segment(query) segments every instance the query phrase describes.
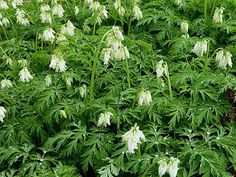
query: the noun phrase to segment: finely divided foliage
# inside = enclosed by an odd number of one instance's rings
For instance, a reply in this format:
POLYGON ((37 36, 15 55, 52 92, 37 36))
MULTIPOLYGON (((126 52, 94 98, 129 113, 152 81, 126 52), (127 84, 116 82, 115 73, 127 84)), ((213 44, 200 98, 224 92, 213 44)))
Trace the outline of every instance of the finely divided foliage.
POLYGON ((0 0, 0 160, 0 176, 5 177, 50 177, 54 176, 67 177, 82 176, 86 177, 99 176, 103 177, 124 176, 146 176, 195 177, 199 176, 210 177, 233 177, 236 173, 236 135, 235 116, 236 66, 234 60, 236 56, 236 0, 106 0, 0 0))

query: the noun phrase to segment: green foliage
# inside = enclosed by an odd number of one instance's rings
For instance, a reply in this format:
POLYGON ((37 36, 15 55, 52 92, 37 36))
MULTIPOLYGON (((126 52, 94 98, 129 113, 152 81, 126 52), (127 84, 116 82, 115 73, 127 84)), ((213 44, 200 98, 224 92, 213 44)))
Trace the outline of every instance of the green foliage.
POLYGON ((42 3, 38 0, 26 1, 16 8, 12 8, 12 0, 8 0, 9 9, 0 8, 0 80, 9 79, 13 87, 3 88, 1 81, 0 98, 0 107, 5 107, 6 111, 2 122, 2 110, 0 109, 0 176, 5 177, 73 177, 78 176, 91 177, 95 176, 108 177, 158 176, 158 160, 174 157, 180 159, 178 177, 194 177, 198 176, 211 177, 229 177, 236 174, 236 128, 235 124, 236 108, 235 94, 236 90, 236 67, 235 63, 236 51, 236 0, 182 0, 179 5, 176 0, 145 0, 141 1, 121 0, 119 5, 125 10, 124 15, 114 6, 115 0, 99 1, 108 11, 108 18, 96 11, 92 11, 88 1, 78 0, 69 1, 65 0, 58 1, 65 11, 62 17, 50 14, 52 18, 51 24, 40 22, 41 6, 48 4, 52 9, 56 2, 47 0, 42 3), (106 66, 104 59, 104 49, 108 47, 107 33, 114 26, 118 26, 124 37, 122 44, 128 49, 130 56, 123 60, 110 59, 106 66), (145 136, 145 141, 141 141, 133 153, 128 153, 127 144, 122 139, 124 134, 132 128, 136 123, 145 136), (222 69, 216 59, 216 55, 221 49, 232 54, 232 66, 227 65, 226 69, 222 69), (76 28, 73 35, 65 35, 66 39, 63 43, 57 42, 62 26, 66 24, 70 20, 76 28), (62 55, 66 64, 65 71, 57 72, 50 65, 53 54, 62 55), (202 56, 196 55, 193 50, 194 44, 205 39, 208 44, 206 51, 202 56), (22 82, 19 74, 24 66, 26 67, 34 78, 28 82, 22 82), (51 27, 55 32, 55 40, 51 42, 43 40, 43 31, 51 27), (24 9, 29 25, 19 24, 16 13, 17 9, 24 9), (215 8, 224 7, 222 23, 215 23, 213 19, 215 8), (147 91, 151 92, 151 101, 147 104, 140 105, 140 93, 147 91), (111 113, 110 122, 103 126, 99 126, 98 120, 107 112, 111 113), (167 68, 162 76, 157 77, 157 66, 162 59, 167 68), (142 18, 137 19, 134 14, 134 6, 139 7, 142 12, 142 18), (186 22, 189 26, 187 32, 181 29, 181 22, 186 22), (9 19, 9 25, 2 25, 4 17, 9 19), (46 76, 51 78, 52 84, 46 84, 46 76), (25 59, 27 62, 23 67, 20 61, 25 59), (78 14, 75 14, 75 5, 78 9, 78 14), (92 84, 92 74, 94 72, 94 83, 92 84))

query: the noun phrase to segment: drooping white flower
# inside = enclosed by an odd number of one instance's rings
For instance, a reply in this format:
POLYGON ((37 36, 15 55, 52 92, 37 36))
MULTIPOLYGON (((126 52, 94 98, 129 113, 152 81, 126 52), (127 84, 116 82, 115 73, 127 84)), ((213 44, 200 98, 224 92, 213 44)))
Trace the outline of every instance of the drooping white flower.
POLYGON ((81 97, 84 98, 86 96, 87 92, 87 88, 85 84, 84 84, 80 87, 79 88, 79 92, 81 97))
POLYGON ((99 10, 100 12, 100 16, 103 18, 108 18, 108 13, 105 6, 102 5, 99 10))
POLYGON ((157 63, 156 68, 156 72, 157 78, 159 78, 163 76, 165 72, 165 67, 163 65, 164 61, 163 63, 163 60, 161 60, 157 63))
POLYGON ((12 60, 9 56, 5 55, 3 55, 2 59, 6 61, 6 64, 11 66, 12 64, 12 60))
POLYGON ((134 150, 137 149, 138 149, 138 144, 142 143, 141 142, 141 140, 145 140, 145 137, 142 131, 138 129, 140 128, 135 124, 134 127, 133 127, 127 132, 122 136, 123 140, 124 143, 125 141, 128 150, 126 151, 129 153, 134 153, 134 150))
POLYGON ((121 31, 120 31, 118 26, 113 26, 112 29, 112 31, 114 35, 118 40, 123 41, 124 39, 124 38, 121 31))
POLYGON ((2 21, 1 21, 4 26, 8 26, 10 23, 9 19, 5 17, 6 18, 2 18, 2 21))
POLYGON ((7 2, 3 0, 0 0, 0 9, 8 9, 9 8, 7 2))
POLYGON ((66 69, 67 68, 65 60, 63 58, 62 54, 58 53, 60 54, 53 54, 51 58, 51 61, 49 67, 53 69, 55 69, 56 72, 64 72, 66 69))
POLYGON ((216 9, 213 16, 213 22, 218 23, 222 23, 223 21, 223 14, 224 8, 222 7, 220 8, 216 8, 216 9))
POLYGON ((54 36, 55 32, 52 28, 49 28, 43 31, 42 39, 45 41, 53 43, 55 38, 55 34, 54 36))
POLYGON ((64 110, 60 110, 60 116, 64 118, 67 118, 67 116, 64 110))
POLYGON ((4 107, 0 106, 0 121, 3 122, 3 120, 6 115, 5 116, 6 112, 6 109, 4 107))
POLYGON ((93 2, 92 2, 89 7, 90 10, 94 11, 98 11, 98 10, 100 7, 100 3, 97 1, 93 2))
POLYGON ((18 23, 25 26, 29 25, 29 21, 26 17, 25 15, 25 11, 21 9, 17 9, 16 12, 17 23, 18 23))
POLYGON ((18 60, 18 62, 21 68, 28 66, 27 65, 27 60, 23 59, 22 60, 18 60))
POLYGON ((134 14, 133 18, 138 20, 142 19, 143 15, 142 17, 142 12, 138 6, 136 5, 134 5, 133 10, 133 14, 134 14))
POLYGON ((63 17, 63 13, 65 12, 63 8, 60 4, 56 4, 56 6, 55 4, 52 10, 52 14, 60 17, 63 17))
POLYGON ((29 82, 32 78, 33 80, 33 77, 28 70, 27 67, 24 67, 19 73, 21 83, 22 82, 29 82))
POLYGON ((47 86, 51 86, 52 84, 52 80, 51 75, 48 74, 45 78, 45 85, 47 86))
POLYGON ((41 5, 40 7, 40 11, 43 12, 49 12, 51 9, 49 5, 45 4, 46 5, 41 5))
POLYGON ((71 87, 73 80, 73 78, 69 76, 68 76, 65 78, 66 84, 68 87, 71 87))
POLYGON ((51 24, 52 23, 52 19, 51 14, 45 11, 43 11, 43 13, 42 11, 40 15, 41 23, 46 23, 51 24))
POLYGON ((74 9, 74 13, 76 17, 79 13, 79 9, 78 6, 75 6, 74 9))
POLYGON ((171 177, 176 177, 178 172, 178 168, 179 170, 178 165, 180 163, 179 159, 172 157, 171 156, 170 161, 168 165, 168 172, 170 176, 171 177))
POLYGON ((111 123, 110 122, 111 116, 112 116, 114 115, 110 112, 104 112, 106 113, 102 113, 100 114, 97 126, 102 126, 106 127, 110 125, 111 123))
POLYGON ((73 36, 74 34, 75 27, 70 21, 69 19, 67 22, 67 24, 63 25, 61 28, 61 34, 68 35, 69 36, 73 36))
POLYGON ((181 26, 181 31, 185 33, 188 33, 189 24, 186 22, 182 22, 180 26, 181 26))
POLYGON ((160 177, 161 177, 167 172, 168 166, 166 160, 161 160, 157 163, 159 164, 158 172, 160 177))
POLYGON ((11 81, 7 79, 3 79, 1 82, 1 89, 5 89, 6 87, 6 89, 12 87, 12 85, 11 81))
POLYGON ((174 0, 174 3, 177 5, 181 5, 182 4, 182 0, 174 0))
POLYGON ((226 52, 226 53, 225 55, 223 50, 219 50, 221 51, 217 52, 216 57, 216 62, 218 62, 218 66, 223 69, 226 69, 226 66, 229 65, 229 67, 232 67, 232 61, 231 57, 232 59, 232 54, 230 52, 226 52))
POLYGON ((150 104, 152 101, 152 97, 150 91, 142 91, 138 93, 139 97, 138 104, 139 106, 146 105, 150 105, 150 104))
POLYGON ((56 39, 56 44, 63 45, 64 46, 69 45, 69 43, 65 35, 61 34, 58 34, 57 41, 56 39))
POLYGON ((111 51, 112 53, 111 49, 112 50, 111 48, 102 49, 104 50, 104 57, 103 61, 105 65, 107 65, 111 57, 111 51))
POLYGON ((85 4, 86 4, 90 6, 93 2, 93 0, 85 0, 85 4))
POLYGON ((115 0, 114 6, 117 11, 118 11, 119 15, 124 16, 125 12, 124 6, 123 8, 121 5, 121 4, 120 0, 115 0))
POLYGON ((201 41, 200 41, 196 43, 192 51, 194 53, 198 56, 200 56, 200 57, 204 55, 207 51, 207 41, 205 40, 201 41))
POLYGON ((19 6, 23 4, 23 0, 13 0, 12 3, 13 8, 17 8, 15 7, 19 6))

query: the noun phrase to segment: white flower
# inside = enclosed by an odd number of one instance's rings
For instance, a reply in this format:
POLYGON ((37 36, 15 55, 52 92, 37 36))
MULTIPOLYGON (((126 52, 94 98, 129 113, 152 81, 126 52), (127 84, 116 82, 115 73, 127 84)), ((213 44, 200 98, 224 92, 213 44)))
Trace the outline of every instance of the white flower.
POLYGON ((52 28, 49 28, 43 31, 42 39, 45 41, 47 41, 53 43, 55 38, 55 34, 54 36, 55 32, 52 28))
POLYGON ((135 123, 134 127, 133 127, 127 132, 122 136, 123 140, 124 143, 125 141, 128 150, 126 151, 129 153, 134 153, 134 150, 137 149, 138 149, 138 144, 141 143, 141 140, 145 140, 145 137, 142 131, 140 131, 138 126, 135 123))
POLYGON ((64 110, 60 110, 60 116, 64 118, 67 118, 67 116, 64 110))
POLYGON ((85 2, 87 5, 91 5, 93 2, 93 0, 85 0, 85 2))
POLYGON ((185 22, 182 22, 180 26, 181 26, 181 31, 185 33, 188 33, 189 24, 185 22))
POLYGON ((10 22, 8 18, 3 18, 2 21, 1 21, 4 26, 8 26, 10 23, 10 22))
POLYGON ((49 5, 42 5, 40 8, 41 12, 47 12, 51 10, 51 9, 49 5))
POLYGON ((168 166, 166 161, 165 160, 161 160, 157 163, 159 164, 158 172, 160 177, 161 177, 167 172, 168 166))
POLYGON ((110 122, 111 115, 112 116, 114 115, 110 112, 104 112, 106 113, 102 113, 100 114, 97 126, 102 126, 107 127, 108 124, 108 127, 111 123, 110 122))
POLYGON ((9 8, 6 1, 2 0, 0 0, 0 9, 8 9, 9 8))
POLYGON ((125 60, 126 58, 130 58, 130 55, 128 50, 127 47, 126 47, 121 44, 119 48, 118 49, 114 49, 112 55, 113 58, 119 61, 120 60, 125 60))
POLYGON ((5 55, 3 55, 2 59, 6 60, 6 64, 11 66, 12 64, 12 60, 9 56, 5 55))
POLYGON ((0 106, 0 121, 3 122, 3 118, 4 118, 6 113, 6 109, 4 107, 0 106))
POLYGON ((87 89, 86 85, 81 85, 83 86, 79 87, 79 92, 81 97, 84 98, 85 97, 87 93, 87 89))
POLYGON ((52 80, 51 75, 47 75, 45 78, 45 85, 47 86, 51 86, 52 84, 52 80))
POLYGON ((134 19, 140 20, 141 18, 142 20, 143 15, 142 17, 142 12, 138 6, 136 4, 133 8, 134 19))
POLYGON ((74 35, 74 31, 75 27, 70 21, 71 20, 68 20, 66 25, 63 25, 61 29, 61 34, 72 36, 74 35))
POLYGON ((79 14, 79 10, 78 6, 75 6, 74 9, 74 14, 77 16, 79 14))
POLYGON ((177 5, 181 5, 182 4, 182 0, 174 0, 174 3, 177 5))
POLYGON ((71 87, 73 80, 73 78, 71 77, 67 77, 65 78, 66 84, 68 87, 71 87))
POLYGON ((64 45, 65 46, 69 44, 69 43, 66 37, 64 36, 66 35, 60 34, 59 33, 56 41, 56 44, 64 45))
POLYGON ((1 82, 1 89, 9 88, 13 86, 12 85, 11 81, 7 79, 3 79, 1 82))
POLYGON ((90 10, 94 11, 98 11, 98 10, 100 7, 100 3, 96 1, 94 2, 92 2, 89 7, 90 10))
POLYGON ((124 39, 124 38, 121 31, 120 32, 119 27, 115 26, 113 26, 112 29, 112 31, 114 35, 118 40, 123 41, 124 39))
POLYGON ((156 72, 157 78, 159 78, 163 76, 165 72, 163 71, 165 71, 165 67, 163 65, 163 60, 160 60, 156 66, 156 72))
POLYGON ((102 5, 99 10, 100 10, 100 13, 98 14, 100 14, 102 18, 108 18, 108 13, 105 6, 102 5))
POLYGON ((18 62, 21 68, 28 66, 27 65, 27 60, 23 59, 22 60, 18 60, 18 62))
POLYGON ((176 177, 177 176, 178 168, 179 170, 178 165, 180 162, 177 158, 175 158, 171 157, 170 160, 169 164, 168 165, 168 172, 170 176, 171 177, 176 177))
POLYGON ((25 26, 29 25, 29 21, 28 20, 25 16, 25 11, 21 9, 17 9, 16 12, 17 23, 18 23, 25 26))
POLYGON ((120 0, 116 0, 114 4, 115 9, 118 11, 119 15, 124 16, 125 12, 124 6, 123 8, 121 5, 121 4, 120 0))
POLYGON ((23 82, 28 82, 32 79, 33 79, 32 75, 30 73, 27 68, 28 67, 24 67, 20 72, 19 75, 20 77, 20 81, 23 82))
POLYGON ((17 8, 15 7, 23 4, 23 0, 13 0, 12 3, 13 8, 17 8))
POLYGON ((150 105, 150 104, 152 101, 152 99, 150 91, 142 91, 138 94, 139 96, 138 104, 139 106, 146 105, 150 105))
POLYGON ((58 17, 63 17, 63 13, 65 12, 63 8, 60 4, 56 4, 53 8, 52 10, 52 14, 55 15, 60 16, 58 17))
POLYGON ((40 16, 41 22, 42 23, 46 23, 51 24, 52 22, 51 14, 47 12, 41 12, 40 16))
POLYGON ((198 56, 200 56, 200 57, 204 55, 207 51, 207 41, 205 40, 201 41, 200 41, 196 43, 192 51, 194 53, 198 56))
POLYGON ((112 49, 111 48, 102 49, 104 50, 104 60, 103 61, 105 65, 107 65, 109 61, 110 57, 111 59, 111 54, 112 50, 111 52, 112 49))
POLYGON ((222 7, 220 8, 216 8, 216 9, 213 16, 213 22, 218 23, 222 23, 223 21, 223 14, 224 8, 222 7))
POLYGON ((218 66, 223 69, 226 69, 226 66, 229 65, 229 67, 232 67, 232 61, 231 57, 232 59, 232 54, 230 52, 226 52, 226 53, 225 55, 223 50, 219 50, 221 51, 217 52, 216 57, 216 61, 218 62, 218 66))
POLYGON ((63 58, 62 54, 58 53, 60 54, 55 55, 57 54, 53 54, 51 60, 49 67, 56 70, 56 72, 64 72, 66 69, 67 68, 65 60, 63 58))

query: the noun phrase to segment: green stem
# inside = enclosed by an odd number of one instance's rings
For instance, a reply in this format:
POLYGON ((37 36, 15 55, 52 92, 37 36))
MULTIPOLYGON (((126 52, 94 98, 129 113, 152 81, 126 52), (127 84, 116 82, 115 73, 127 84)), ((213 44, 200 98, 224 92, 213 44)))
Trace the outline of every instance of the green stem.
POLYGON ((96 29, 96 23, 97 25, 96 21, 93 27, 93 37, 95 35, 96 29))
POLYGON ((129 20, 128 18, 128 37, 130 34, 131 25, 132 21, 132 17, 131 16, 129 20))
POLYGON ((208 0, 205 0, 204 3, 204 20, 206 23, 207 14, 207 10, 208 0))
POLYGON ((89 92, 90 96, 89 97, 89 107, 93 106, 92 105, 93 95, 93 90, 95 78, 96 70, 97 61, 99 57, 99 55, 103 41, 106 36, 111 30, 110 30, 104 34, 99 44, 94 57, 93 60, 92 72, 91 77, 89 92))
POLYGON ((131 88, 130 75, 129 66, 127 58, 125 59, 126 61, 126 68, 127 76, 128 86, 129 90, 131 88))
POLYGON ((171 100, 172 100, 173 97, 171 85, 169 74, 169 71, 167 63, 166 64, 166 75, 168 83, 169 92, 171 100))
POLYGON ((156 163, 157 162, 153 162, 146 170, 141 177, 145 177, 152 168, 153 168, 156 163))
POLYGON ((214 13, 215 8, 217 0, 214 0, 211 12, 211 15, 215 14, 214 13))
POLYGON ((7 34, 5 29, 3 25, 2 24, 2 28, 5 36, 8 41, 8 39, 7 34))

